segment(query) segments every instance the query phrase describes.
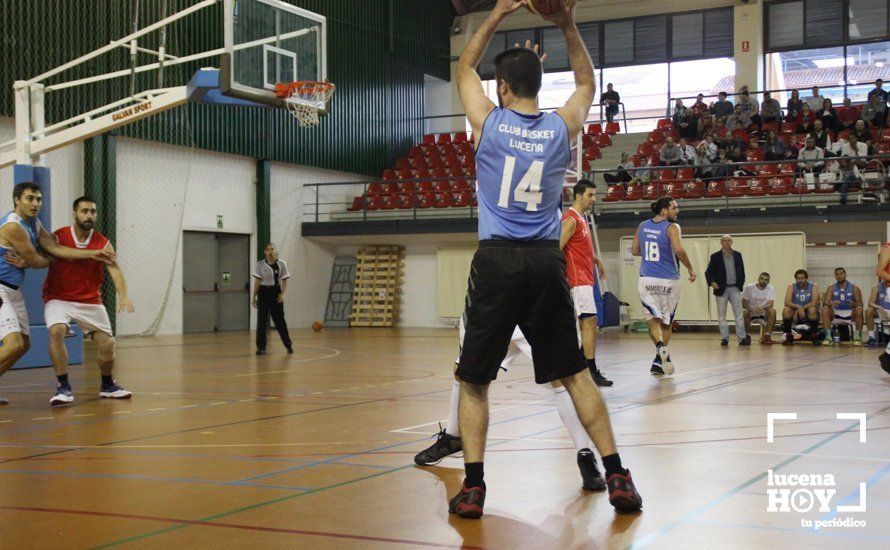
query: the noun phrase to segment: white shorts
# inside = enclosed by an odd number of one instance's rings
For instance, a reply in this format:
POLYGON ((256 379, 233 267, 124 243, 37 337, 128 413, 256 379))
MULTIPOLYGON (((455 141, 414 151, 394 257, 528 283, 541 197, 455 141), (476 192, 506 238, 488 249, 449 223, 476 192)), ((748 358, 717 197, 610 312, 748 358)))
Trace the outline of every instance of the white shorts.
MULTIPOLYGON (((524 355, 530 359, 532 358, 531 347, 521 330, 517 327, 515 327, 505 356, 501 363, 501 367, 506 370, 512 363, 517 358, 521 355, 524 355)), ((465 328, 462 316, 459 323, 459 339, 462 346, 465 333, 465 328)), ((459 357, 454 363, 459 365, 459 357)))
POLYGON ((877 310, 876 311, 876 318, 881 321, 890 321, 890 310, 884 309, 879 309, 877 310))
POLYGON ((571 296, 573 301, 575 313, 577 318, 584 316, 593 316, 597 315, 597 311, 594 296, 594 291, 593 286, 577 286, 571 288, 571 296))
POLYGON ((58 300, 51 300, 45 304, 45 321, 47 328, 59 324, 69 326, 72 320, 77 322, 85 334, 100 332, 113 336, 110 320, 104 305, 100 304, 88 304, 58 300))
POLYGON ((11 333, 20 333, 25 336, 29 336, 29 322, 28 315, 23 295, 21 291, 12 289, 0 284, 0 301, 2 301, 2 305, 0 305, 0 339, 4 338, 11 333))
POLYGON ((852 323, 852 319, 853 311, 851 310, 842 310, 838 309, 833 311, 834 315, 834 320, 847 322, 852 323))
POLYGON ((670 325, 679 302, 681 288, 679 279, 666 279, 650 277, 639 277, 638 292, 646 313, 647 320, 657 318, 665 325, 670 325))

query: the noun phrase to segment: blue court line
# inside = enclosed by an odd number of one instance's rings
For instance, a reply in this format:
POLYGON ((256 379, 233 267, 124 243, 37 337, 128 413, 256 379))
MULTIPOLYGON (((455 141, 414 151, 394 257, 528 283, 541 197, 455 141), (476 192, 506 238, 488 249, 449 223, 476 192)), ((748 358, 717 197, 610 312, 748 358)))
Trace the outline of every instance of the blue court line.
MULTIPOLYGON (((633 550, 644 547, 660 537, 686 524, 744 490, 767 477, 767 471, 764 472, 736 486, 702 506, 692 511, 686 513, 678 519, 664 526, 625 548, 633 550)), ((766 469, 778 470, 798 460, 804 456, 849 432, 855 428, 858 434, 859 422, 855 421, 842 430, 812 445, 801 452, 766 469)), ((866 417, 871 418, 884 412, 890 410, 890 406, 888 406, 866 417)))
POLYGON ((829 537, 882 542, 890 542, 890 537, 878 535, 871 535, 845 531, 833 531, 828 528, 818 530, 805 528, 788 528, 729 523, 713 521, 699 520, 690 521, 690 524, 695 525, 711 526, 742 529, 752 529, 792 533, 798 535, 802 534, 823 537, 829 537))
MULTIPOLYGON (((837 517, 838 513, 836 507, 838 505, 858 505, 860 501, 859 485, 857 481, 856 489, 838 502, 833 511, 825 513, 820 519, 823 520, 829 520, 837 517)), ((890 472, 890 464, 886 464, 875 472, 866 482, 866 489, 870 488, 874 485, 890 472)), ((867 494, 866 490, 866 507, 868 506, 867 494)))
POLYGON ((308 492, 313 488, 294 486, 282 486, 246 483, 237 481, 231 482, 185 478, 173 478, 136 474, 87 473, 81 472, 65 472, 49 470, 34 470, 0 469, 0 473, 4 473, 28 475, 44 475, 65 477, 88 478, 125 479, 201 484, 221 486, 238 486, 308 492))

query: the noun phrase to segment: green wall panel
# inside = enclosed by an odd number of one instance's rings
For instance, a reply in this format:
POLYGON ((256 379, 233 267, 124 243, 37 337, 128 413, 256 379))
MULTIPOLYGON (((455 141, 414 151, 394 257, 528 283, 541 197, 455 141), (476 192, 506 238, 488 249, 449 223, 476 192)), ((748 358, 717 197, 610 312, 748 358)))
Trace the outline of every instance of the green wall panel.
MULTIPOLYGON (((337 86, 331 113, 316 129, 301 129, 287 112, 255 108, 191 104, 116 130, 120 135, 272 160, 375 175, 420 138, 423 128, 423 74, 449 78, 449 34, 454 12, 449 0, 287 0, 293 4, 325 15, 328 19, 328 76, 337 86)), ((131 29, 137 3, 118 0, 3 0, 0 23, 5 31, 0 40, 0 116, 13 116, 12 81, 34 76, 127 34, 131 29)), ((221 3, 167 27, 167 47, 170 54, 183 56, 219 47, 222 43, 221 3)), ((48 95, 47 120, 52 123, 127 96, 131 80, 127 77, 48 95)), ((129 51, 123 47, 49 81, 58 82, 129 67, 129 51)), ((165 69, 165 86, 184 84, 199 67, 217 64, 208 59, 165 69)), ((139 1, 140 27, 161 18, 159 0, 139 1)), ((158 87, 156 71, 137 74, 137 90, 158 87)), ((168 0, 168 14, 194 4, 196 0, 168 0)), ((159 33, 140 39, 140 45, 154 50, 158 47, 159 33)), ((140 53, 139 64, 154 62, 150 55, 140 53)))

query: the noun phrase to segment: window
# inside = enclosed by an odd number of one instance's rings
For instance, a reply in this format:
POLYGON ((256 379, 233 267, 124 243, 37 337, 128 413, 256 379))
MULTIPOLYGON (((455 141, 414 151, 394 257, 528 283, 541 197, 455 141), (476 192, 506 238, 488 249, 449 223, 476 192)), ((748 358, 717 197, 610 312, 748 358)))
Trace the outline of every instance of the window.
POLYGON ((632 63, 634 59, 634 25, 633 21, 620 21, 616 22, 606 22, 604 25, 604 65, 616 65, 624 63, 632 63))
MULTIPOLYGON (((715 95, 721 91, 732 93, 734 89, 734 82, 735 64, 732 58, 719 58, 713 59, 670 63, 670 94, 672 98, 684 98, 684 103, 688 108, 696 101, 692 99, 700 93, 706 96, 715 95)), ((710 103, 717 99, 706 97, 705 102, 710 103)))
POLYGON ((767 28, 766 37, 768 46, 771 50, 791 46, 801 46, 804 42, 804 1, 771 4, 767 4, 765 17, 767 28))
POLYGON ((887 0, 849 0, 849 14, 848 33, 850 41, 878 38, 886 36, 888 29, 888 11, 887 0))
POLYGON ((805 26, 804 39, 807 47, 837 45, 838 39, 843 37, 843 0, 805 0, 805 26))
POLYGON ((602 69, 602 90, 605 90, 605 83, 613 83, 615 91, 619 93, 628 118, 635 118, 642 117, 642 120, 628 120, 628 132, 641 132, 651 130, 656 125, 656 120, 664 117, 668 96, 668 63, 645 65, 602 69))
POLYGON ((890 82, 890 42, 882 42, 869 44, 853 45, 847 47, 847 95, 854 103, 865 102, 869 91, 874 88, 874 80, 881 78, 886 81, 890 82))
POLYGON ((704 13, 697 13, 676 15, 672 17, 672 48, 671 53, 673 57, 697 57, 702 55, 704 50, 704 13))

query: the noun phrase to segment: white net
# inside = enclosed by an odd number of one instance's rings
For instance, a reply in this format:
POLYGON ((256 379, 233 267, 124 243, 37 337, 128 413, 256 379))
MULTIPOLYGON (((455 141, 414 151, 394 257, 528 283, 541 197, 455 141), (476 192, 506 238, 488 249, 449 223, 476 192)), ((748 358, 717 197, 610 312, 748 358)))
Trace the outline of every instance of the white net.
POLYGON ((335 88, 333 84, 326 82, 318 82, 309 81, 305 82, 297 82, 291 85, 289 95, 284 98, 285 106, 302 127, 311 127, 319 124, 319 112, 325 109, 328 102, 332 96, 335 88))

